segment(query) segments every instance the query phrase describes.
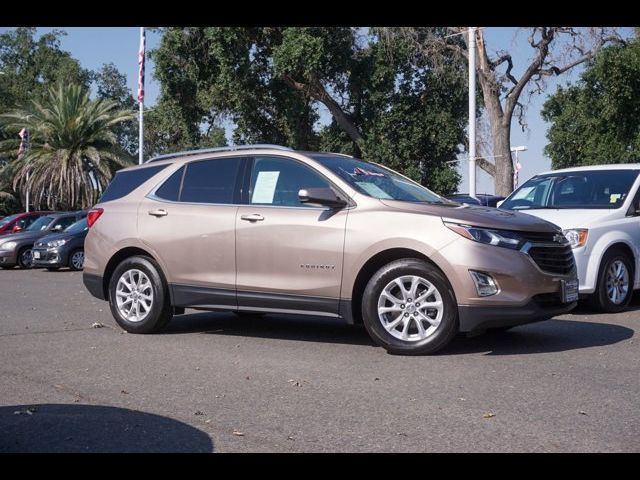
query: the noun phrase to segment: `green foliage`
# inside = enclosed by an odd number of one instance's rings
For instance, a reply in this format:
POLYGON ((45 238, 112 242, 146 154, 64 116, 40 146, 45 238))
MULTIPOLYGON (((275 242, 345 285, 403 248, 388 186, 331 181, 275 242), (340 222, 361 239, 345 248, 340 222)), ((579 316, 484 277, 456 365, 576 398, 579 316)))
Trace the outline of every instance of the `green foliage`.
POLYGON ((133 119, 131 112, 119 110, 116 102, 105 100, 91 101, 85 88, 80 85, 60 84, 49 89, 43 100, 31 100, 28 106, 0 115, 0 120, 6 131, 12 133, 8 139, 0 143, 0 152, 9 158, 16 155, 19 145, 17 133, 21 128, 27 128, 31 134, 30 146, 25 152, 2 167, 1 178, 13 178, 12 188, 23 195, 30 188, 32 202, 36 208, 51 208, 64 209, 85 208, 91 206, 110 180, 115 170, 132 164, 131 158, 118 144, 112 127, 133 119))
POLYGON ((553 169, 579 165, 639 162, 640 158, 640 40, 636 39, 625 45, 604 48, 587 67, 577 84, 561 88, 545 102, 542 112, 543 118, 552 124, 547 133, 548 142, 544 152, 551 157, 553 169))
MULTIPOLYGON (((96 89, 96 97, 99 99, 112 101, 117 103, 119 109, 128 110, 134 113, 137 112, 137 103, 126 83, 126 76, 118 71, 116 66, 112 63, 102 65, 101 69, 93 74, 93 79, 96 89)), ((137 155, 138 147, 138 127, 136 122, 123 122, 114 126, 113 129, 117 139, 118 144, 132 156, 137 155)))
POLYGON ((156 68, 155 74, 161 84, 161 101, 149 117, 149 142, 158 153, 175 145, 190 147, 203 143, 203 125, 216 126, 228 119, 234 126, 232 138, 235 143, 276 143, 307 150, 321 149, 353 154, 391 166, 441 193, 454 192, 459 179, 452 164, 463 141, 467 115, 463 66, 451 61, 447 68, 435 70, 424 60, 418 60, 409 46, 400 40, 379 38, 374 30, 342 27, 277 27, 231 28, 210 27, 206 28, 164 28, 159 48, 152 53, 156 68), (328 102, 333 102, 364 140, 357 143, 334 118, 322 113, 328 102))
POLYGON ((42 98, 49 86, 60 81, 79 84, 88 87, 91 80, 91 72, 82 68, 77 60, 71 57, 70 53, 60 50, 60 37, 66 33, 56 30, 42 35, 36 40, 36 27, 20 27, 15 30, 0 34, 0 69, 3 73, 0 77, 0 112, 4 112, 20 104, 26 104, 29 100, 42 98))

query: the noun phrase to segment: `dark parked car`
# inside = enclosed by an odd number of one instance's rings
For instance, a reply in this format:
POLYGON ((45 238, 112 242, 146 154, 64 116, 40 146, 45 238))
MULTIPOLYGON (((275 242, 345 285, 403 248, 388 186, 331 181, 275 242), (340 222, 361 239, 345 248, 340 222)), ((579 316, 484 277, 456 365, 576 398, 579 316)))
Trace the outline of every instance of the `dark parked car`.
POLYGON ((33 212, 25 212, 12 215, 0 219, 0 236, 19 232, 26 229, 28 227, 35 221, 42 216, 54 212, 46 211, 37 211, 33 212))
POLYGON ((480 205, 492 207, 496 208, 498 202, 505 199, 506 197, 487 194, 476 194, 477 199, 473 198, 468 194, 459 193, 461 194, 450 195, 445 198, 460 203, 465 203, 473 205, 480 205))
POLYGON ((88 232, 88 226, 86 217, 69 226, 63 233, 47 235, 35 242, 32 252, 33 262, 33 267, 43 267, 49 270, 56 270, 62 267, 68 267, 72 270, 77 271, 83 269, 84 257, 84 240, 88 232))
POLYGON ((79 212, 56 212, 45 215, 39 218, 23 231, 7 235, 0 237, 0 268, 11 268, 18 265, 22 268, 31 268, 32 264, 32 248, 34 243, 41 238, 52 233, 59 233, 80 219, 86 217, 86 211, 79 212))

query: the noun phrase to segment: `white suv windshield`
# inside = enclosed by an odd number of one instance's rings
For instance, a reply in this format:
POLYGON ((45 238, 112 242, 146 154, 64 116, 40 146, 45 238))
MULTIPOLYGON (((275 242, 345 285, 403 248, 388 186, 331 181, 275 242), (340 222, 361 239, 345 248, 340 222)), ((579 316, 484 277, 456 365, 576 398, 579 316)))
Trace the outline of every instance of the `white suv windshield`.
POLYGON ((629 194, 630 189, 639 174, 637 170, 600 170, 567 172, 535 176, 510 195, 500 208, 511 210, 549 209, 615 209, 621 207, 629 194))

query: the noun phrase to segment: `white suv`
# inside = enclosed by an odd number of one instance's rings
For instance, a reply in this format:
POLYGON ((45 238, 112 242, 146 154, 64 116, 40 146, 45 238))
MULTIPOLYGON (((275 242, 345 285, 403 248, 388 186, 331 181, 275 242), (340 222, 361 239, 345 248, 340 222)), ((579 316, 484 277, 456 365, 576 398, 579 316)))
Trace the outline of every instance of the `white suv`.
POLYGON ((500 205, 501 209, 516 210, 539 217, 560 226, 571 243, 578 271, 580 295, 589 295, 592 305, 606 312, 616 312, 624 310, 629 304, 634 289, 640 288, 640 163, 569 168, 536 175, 515 191, 500 205))

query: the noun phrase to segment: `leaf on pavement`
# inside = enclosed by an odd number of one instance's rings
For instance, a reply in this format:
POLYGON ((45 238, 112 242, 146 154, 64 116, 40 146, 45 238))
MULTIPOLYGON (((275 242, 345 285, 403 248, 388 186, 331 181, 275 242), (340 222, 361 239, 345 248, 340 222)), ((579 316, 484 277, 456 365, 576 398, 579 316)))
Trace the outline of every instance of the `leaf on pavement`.
POLYGON ((238 436, 242 436, 246 435, 242 432, 234 429, 232 433, 233 435, 238 436))
POLYGON ((488 413, 483 414, 483 418, 491 418, 496 416, 496 414, 491 412, 486 412, 488 413))
POLYGON ((95 322, 90 326, 93 328, 104 328, 104 324, 103 324, 99 322, 95 322))

